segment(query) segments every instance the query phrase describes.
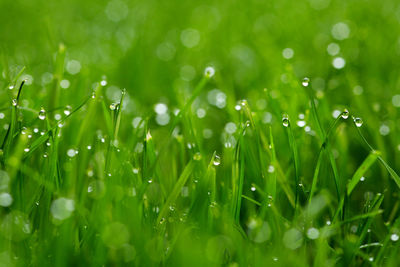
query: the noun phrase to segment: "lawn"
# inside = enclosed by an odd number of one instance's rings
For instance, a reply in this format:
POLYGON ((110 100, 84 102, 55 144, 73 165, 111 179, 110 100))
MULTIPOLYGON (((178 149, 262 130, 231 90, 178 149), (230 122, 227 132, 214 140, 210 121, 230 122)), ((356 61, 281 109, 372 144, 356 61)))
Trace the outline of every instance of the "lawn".
POLYGON ((400 259, 400 116, 400 3, 395 0, 284 0, 170 1, 138 0, 1 0, 0 9, 0 266, 362 266, 398 266, 400 259))

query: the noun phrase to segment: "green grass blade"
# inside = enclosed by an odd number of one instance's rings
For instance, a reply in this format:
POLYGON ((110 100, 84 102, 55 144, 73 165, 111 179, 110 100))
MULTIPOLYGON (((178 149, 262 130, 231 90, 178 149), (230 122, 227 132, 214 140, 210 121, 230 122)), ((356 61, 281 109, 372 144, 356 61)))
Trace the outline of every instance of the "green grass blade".
POLYGON ((169 195, 160 212, 157 218, 157 223, 159 224, 164 217, 166 216, 171 205, 175 203, 183 186, 184 186, 190 176, 192 172, 194 167, 194 163, 192 159, 186 166, 182 172, 175 185, 172 191, 169 195))
POLYGON ((356 171, 347 185, 347 195, 349 196, 360 180, 360 179, 365 173, 372 165, 377 159, 379 155, 379 152, 377 151, 372 151, 359 167, 356 171))

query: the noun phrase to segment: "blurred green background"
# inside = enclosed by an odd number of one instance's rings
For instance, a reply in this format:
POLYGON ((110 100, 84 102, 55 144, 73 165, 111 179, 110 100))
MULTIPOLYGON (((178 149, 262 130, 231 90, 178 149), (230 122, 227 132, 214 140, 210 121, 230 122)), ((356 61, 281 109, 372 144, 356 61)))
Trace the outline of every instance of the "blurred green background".
POLYGON ((82 69, 79 73, 70 77, 72 83, 83 76, 88 80, 99 79, 106 74, 109 82, 129 91, 142 103, 153 103, 159 98, 166 97, 169 101, 176 102, 176 94, 187 87, 192 87, 206 65, 215 64, 226 87, 240 98, 264 87, 278 87, 285 95, 285 66, 290 62, 297 78, 307 76, 321 78, 314 85, 315 89, 323 91, 331 102, 347 105, 353 103, 353 87, 361 84, 365 98, 389 103, 394 92, 399 89, 399 62, 400 46, 399 39, 400 3, 392 0, 375 1, 371 0, 342 1, 328 0, 288 1, 150 1, 57 1, 3 0, 0 4, 0 38, 2 55, 11 66, 27 66, 27 72, 34 77, 34 85, 40 88, 42 84, 42 74, 53 70, 53 59, 60 43, 66 44, 68 60, 78 60, 82 69), (337 55, 344 58, 346 62, 344 69, 336 70, 332 65, 333 56, 326 51, 330 43, 336 43, 340 49, 337 55), (293 58, 287 60, 281 55, 286 47, 294 50, 293 58), (344 29, 338 26, 335 35, 333 26, 344 22, 344 29))

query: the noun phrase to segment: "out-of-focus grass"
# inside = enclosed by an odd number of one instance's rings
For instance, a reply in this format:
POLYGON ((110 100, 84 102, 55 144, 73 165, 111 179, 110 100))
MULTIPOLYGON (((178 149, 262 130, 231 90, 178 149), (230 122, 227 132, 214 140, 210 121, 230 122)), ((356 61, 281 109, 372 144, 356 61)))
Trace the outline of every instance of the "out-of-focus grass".
POLYGON ((268 266, 397 265, 400 229, 399 212, 399 106, 400 4, 393 0, 377 1, 213 1, 58 1, 0 1, 0 266, 100 266, 104 265, 171 266, 268 266))

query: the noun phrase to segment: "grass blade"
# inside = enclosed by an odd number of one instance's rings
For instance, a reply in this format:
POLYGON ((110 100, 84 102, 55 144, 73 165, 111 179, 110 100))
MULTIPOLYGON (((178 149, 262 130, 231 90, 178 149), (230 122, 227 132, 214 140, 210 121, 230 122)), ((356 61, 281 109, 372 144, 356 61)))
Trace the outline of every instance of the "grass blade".
POLYGON ((372 151, 359 167, 356 171, 351 179, 347 185, 347 194, 349 197, 351 193, 360 180, 360 179, 365 173, 372 165, 375 162, 379 155, 379 152, 377 151, 372 151))

